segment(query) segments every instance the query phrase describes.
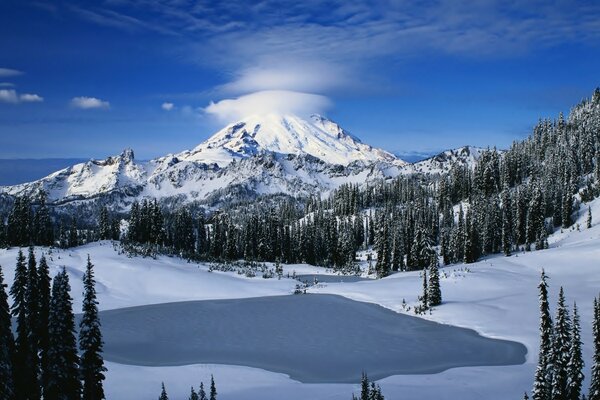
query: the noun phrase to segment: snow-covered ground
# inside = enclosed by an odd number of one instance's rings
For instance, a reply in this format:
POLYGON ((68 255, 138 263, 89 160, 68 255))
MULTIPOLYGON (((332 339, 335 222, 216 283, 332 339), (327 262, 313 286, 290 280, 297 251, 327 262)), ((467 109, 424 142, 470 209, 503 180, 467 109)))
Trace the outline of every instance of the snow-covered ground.
MULTIPOLYGON (((530 389, 536 361, 538 340, 538 285, 540 272, 543 267, 549 276, 550 294, 554 306, 560 285, 564 287, 568 302, 576 301, 581 315, 586 366, 584 373, 589 376, 592 349, 591 326, 592 304, 600 289, 600 225, 595 223, 591 229, 585 229, 586 205, 578 220, 581 230, 574 229, 551 235, 549 250, 515 254, 510 257, 494 256, 469 265, 453 265, 443 268, 442 285, 444 304, 424 317, 436 321, 471 328, 486 336, 519 341, 528 348, 527 363, 518 366, 455 368, 438 374, 393 376, 380 381, 384 394, 391 399, 498 399, 521 398, 523 391, 530 389)), ((289 294, 297 283, 289 279, 248 278, 232 273, 208 272, 208 267, 169 257, 160 257, 156 260, 141 258, 129 258, 117 252, 108 241, 65 251, 53 250, 49 257, 53 275, 64 265, 70 274, 76 310, 80 308, 82 275, 88 253, 96 267, 100 305, 102 309, 187 300, 239 298, 289 294)), ((109 399, 144 399, 158 397, 161 380, 165 383, 172 399, 186 399, 190 386, 209 381, 212 373, 215 377, 221 399, 348 399, 352 391, 357 391, 357 385, 343 384, 302 384, 284 375, 247 367, 220 365, 194 365, 175 367, 140 367, 108 363, 106 390, 109 399)), ((411 306, 421 291, 421 279, 418 272, 396 274, 385 279, 346 283, 327 283, 311 288, 311 292, 337 294, 356 300, 376 303, 396 311, 403 312, 403 298, 411 306)), ((12 280, 17 249, 0 250, 0 263, 10 286, 12 280)), ((308 274, 323 270, 308 266, 285 266, 285 271, 308 274)), ((600 216, 600 200, 591 203, 593 215, 600 216)))

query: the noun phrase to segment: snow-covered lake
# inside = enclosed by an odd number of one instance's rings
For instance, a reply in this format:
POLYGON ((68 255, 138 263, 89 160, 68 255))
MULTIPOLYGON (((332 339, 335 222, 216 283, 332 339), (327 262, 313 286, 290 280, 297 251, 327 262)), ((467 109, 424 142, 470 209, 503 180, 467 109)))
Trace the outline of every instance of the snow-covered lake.
POLYGON ((105 359, 117 363, 148 366, 171 366, 203 363, 248 366, 286 374, 298 381, 310 383, 354 383, 359 381, 362 371, 367 371, 372 378, 379 379, 393 375, 435 373, 454 367, 510 365, 525 363, 526 347, 520 343, 483 337, 473 330, 454 327, 394 312, 375 304, 354 301, 340 296, 325 294, 274 296, 241 299, 191 301, 159 304, 104 311, 101 314, 105 344, 105 359))

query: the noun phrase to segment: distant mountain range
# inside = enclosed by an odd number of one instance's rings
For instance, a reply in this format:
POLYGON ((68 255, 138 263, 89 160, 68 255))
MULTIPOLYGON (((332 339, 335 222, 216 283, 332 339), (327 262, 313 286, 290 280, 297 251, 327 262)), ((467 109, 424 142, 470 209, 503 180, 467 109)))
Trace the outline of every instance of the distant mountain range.
MULTIPOLYGON (((125 208, 133 199, 147 197, 181 203, 194 201, 211 206, 228 201, 245 200, 264 195, 308 196, 326 193, 345 183, 361 183, 413 173, 438 173, 447 171, 453 163, 474 166, 481 149, 466 146, 455 150, 450 150, 425 160, 411 164, 388 152, 366 144, 333 121, 318 115, 305 119, 292 115, 272 115, 250 116, 227 126, 193 149, 147 161, 135 161, 133 149, 126 149, 120 155, 101 160, 69 160, 56 160, 57 171, 43 178, 24 183, 0 187, 0 193, 11 195, 35 195, 41 188, 47 192, 49 201, 56 204, 65 204, 110 197, 112 205, 117 208, 125 208)), ((18 168, 39 172, 44 168, 49 169, 53 164, 21 159, 13 164, 7 160, 2 171, 18 168)))

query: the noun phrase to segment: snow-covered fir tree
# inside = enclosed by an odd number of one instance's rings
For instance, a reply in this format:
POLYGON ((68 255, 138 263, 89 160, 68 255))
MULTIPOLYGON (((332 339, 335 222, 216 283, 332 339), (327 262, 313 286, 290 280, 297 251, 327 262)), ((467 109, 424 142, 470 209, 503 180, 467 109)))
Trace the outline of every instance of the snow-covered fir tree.
POLYGON ((80 321, 79 326, 80 371, 80 375, 82 379, 82 400, 101 400, 105 398, 103 384, 105 368, 102 356, 102 350, 103 344, 98 311, 98 306, 93 269, 93 265, 88 255, 86 270, 83 279, 84 291, 84 295, 82 307, 82 317, 80 321))

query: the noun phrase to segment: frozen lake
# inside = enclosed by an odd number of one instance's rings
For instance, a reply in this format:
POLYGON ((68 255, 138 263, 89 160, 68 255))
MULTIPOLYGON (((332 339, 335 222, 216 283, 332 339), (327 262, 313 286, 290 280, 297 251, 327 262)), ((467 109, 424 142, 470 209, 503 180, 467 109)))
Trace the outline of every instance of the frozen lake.
POLYGON ((372 279, 367 278, 363 278, 359 276, 349 275, 336 275, 314 274, 299 274, 301 275, 296 275, 296 279, 302 282, 306 282, 311 285, 313 284, 316 278, 318 283, 352 283, 362 281, 367 281, 372 279))
POLYGON ((436 373, 453 367, 520 364, 525 362, 526 347, 519 343, 482 337, 472 330, 443 325, 407 315, 399 314, 374 304, 358 302, 334 295, 309 294, 225 300, 214 300, 168 303, 105 311, 101 312, 106 360, 126 364, 150 366, 171 366, 204 363, 248 366, 286 374, 298 381, 309 383, 354 383, 359 381, 362 371, 367 372, 372 379, 380 379, 391 375, 436 373))

